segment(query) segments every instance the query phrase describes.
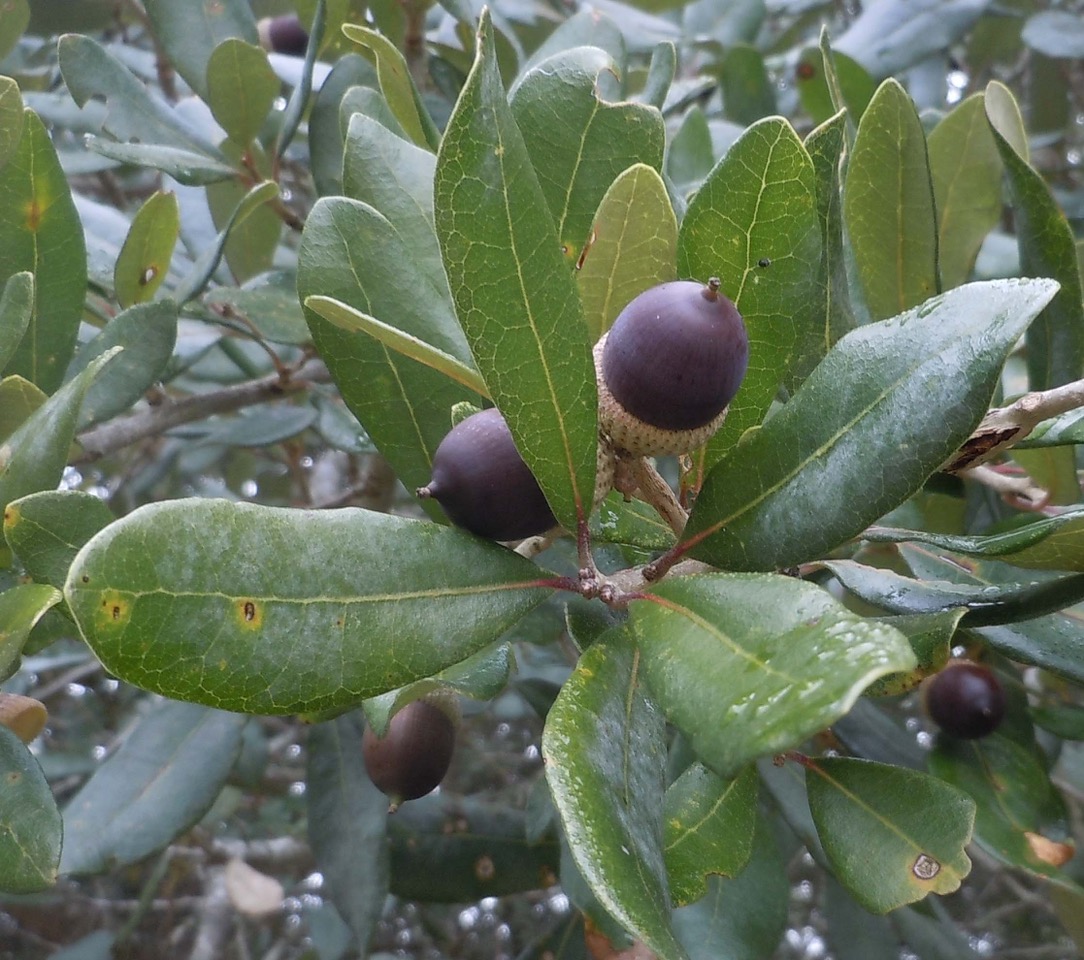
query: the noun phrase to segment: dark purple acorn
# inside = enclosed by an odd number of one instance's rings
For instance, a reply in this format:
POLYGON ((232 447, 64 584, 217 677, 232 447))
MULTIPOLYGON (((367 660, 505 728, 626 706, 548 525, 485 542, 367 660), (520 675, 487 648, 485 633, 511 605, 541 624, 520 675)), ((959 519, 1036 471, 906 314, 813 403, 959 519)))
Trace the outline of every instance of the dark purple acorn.
POLYGON ((267 17, 260 20, 257 26, 260 45, 265 49, 278 53, 302 56, 306 53, 309 36, 296 15, 283 15, 275 17, 267 17))
POLYGON ((413 701, 402 708, 392 717, 384 737, 377 737, 370 726, 365 729, 362 745, 363 759, 369 776, 373 783, 390 798, 392 812, 402 803, 428 794, 442 781, 448 770, 454 750, 458 715, 453 702, 438 704, 435 698, 426 698, 413 701))
POLYGON ((719 291, 719 280, 713 277, 706 285, 693 281, 677 281, 659 284, 631 300, 596 347, 596 366, 600 387, 600 423, 620 448, 639 455, 687 452, 704 442, 720 426, 728 405, 742 383, 748 363, 748 338, 744 323, 733 302, 719 291))
POLYGON ((543 533, 556 526, 557 522, 533 474, 521 458, 503 416, 493 407, 468 417, 456 425, 441 442, 433 456, 431 482, 416 491, 419 497, 431 497, 439 502, 453 523, 477 535, 498 541, 511 541, 543 533))
POLYGON ((1006 710, 1006 699, 1001 683, 993 671, 984 665, 963 661, 952 663, 928 680, 924 689, 925 706, 930 717, 946 735, 960 739, 975 739, 987 736, 1001 724, 1006 710))

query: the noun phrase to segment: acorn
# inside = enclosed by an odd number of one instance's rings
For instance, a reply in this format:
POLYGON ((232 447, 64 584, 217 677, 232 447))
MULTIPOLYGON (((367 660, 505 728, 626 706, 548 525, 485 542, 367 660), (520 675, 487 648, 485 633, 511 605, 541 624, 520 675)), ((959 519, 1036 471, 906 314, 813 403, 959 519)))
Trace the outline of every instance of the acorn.
POLYGON ((431 482, 415 491, 418 497, 438 500, 452 523, 479 536, 501 541, 517 540, 543 533, 556 526, 557 521, 536 479, 520 455, 504 418, 496 408, 488 408, 461 420, 442 440, 433 456, 431 482))
POLYGON ((959 739, 977 739, 987 736, 996 730, 1003 720, 1006 709, 1006 699, 1001 683, 994 672, 987 666, 966 661, 955 661, 926 681, 923 692, 925 707, 930 717, 946 735, 959 739))
POLYGON ((618 448, 638 457, 686 453, 705 443, 722 425, 729 403, 739 389, 748 365, 748 337, 745 325, 733 302, 720 292, 719 278, 711 278, 706 285, 691 280, 662 283, 638 295, 623 309, 608 332, 595 344, 594 355, 599 392, 600 426, 618 448))
POLYGON ((362 750, 365 767, 374 785, 391 799, 390 811, 394 812, 401 803, 424 796, 440 784, 447 772, 454 750, 459 716, 457 702, 451 696, 436 694, 410 702, 394 714, 383 737, 378 737, 368 725, 363 735, 362 750))
POLYGON ((299 56, 304 56, 308 45, 309 35, 296 14, 262 18, 257 25, 258 36, 261 48, 278 53, 299 56))

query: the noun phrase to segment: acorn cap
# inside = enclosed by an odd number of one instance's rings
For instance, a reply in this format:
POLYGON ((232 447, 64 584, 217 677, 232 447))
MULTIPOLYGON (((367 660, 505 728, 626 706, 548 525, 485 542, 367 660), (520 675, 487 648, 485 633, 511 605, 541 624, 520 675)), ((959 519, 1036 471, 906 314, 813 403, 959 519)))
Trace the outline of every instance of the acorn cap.
POLYGON ((692 429, 676 430, 664 429, 641 420, 625 408, 613 395, 603 374, 603 355, 609 334, 605 334, 596 344, 593 351, 598 387, 600 429, 618 449, 637 456, 660 456, 686 453, 701 446, 716 433, 726 419, 726 407, 706 424, 692 429))

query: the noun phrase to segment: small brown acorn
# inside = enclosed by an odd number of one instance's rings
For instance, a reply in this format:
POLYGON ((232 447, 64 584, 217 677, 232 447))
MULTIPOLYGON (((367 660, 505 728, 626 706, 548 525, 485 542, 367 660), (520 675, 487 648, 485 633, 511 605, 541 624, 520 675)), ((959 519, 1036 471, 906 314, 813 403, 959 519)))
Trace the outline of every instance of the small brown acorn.
POLYGON ((994 672, 986 665, 965 661, 953 661, 924 683, 923 698, 926 711, 943 733, 958 739, 978 739, 989 735, 1002 723, 1006 709, 1006 699, 1001 683, 994 672))
POLYGON ((600 426, 618 448, 639 457, 686 453, 703 444, 724 422, 728 405, 743 381, 748 363, 748 336, 742 318, 733 303, 720 292, 720 281, 713 277, 706 285, 691 280, 662 283, 635 297, 620 313, 610 330, 595 344, 594 355, 599 391, 600 426))
POLYGON ((363 758, 370 780, 391 799, 390 809, 392 813, 403 802, 429 794, 442 781, 448 770, 454 750, 459 717, 457 702, 450 696, 437 694, 413 701, 401 708, 391 719, 384 737, 378 737, 369 726, 365 728, 362 744, 363 758))

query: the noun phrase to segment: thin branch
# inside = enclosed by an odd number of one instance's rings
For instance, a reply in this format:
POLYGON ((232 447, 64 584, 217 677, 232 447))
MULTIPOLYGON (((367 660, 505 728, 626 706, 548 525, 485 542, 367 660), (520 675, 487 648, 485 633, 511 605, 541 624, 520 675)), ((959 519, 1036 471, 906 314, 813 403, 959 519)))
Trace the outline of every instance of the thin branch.
POLYGON ((1079 380, 1053 389, 1025 394, 1008 406, 990 410, 969 438, 941 469, 956 473, 985 463, 1025 438, 1042 422, 1053 417, 1084 406, 1084 380, 1079 380))
POLYGON ((248 406, 273 400, 305 390, 314 383, 330 382, 330 374, 321 362, 311 362, 287 377, 277 373, 203 394, 193 395, 180 400, 164 403, 136 414, 95 427, 76 437, 84 452, 75 462, 91 462, 146 438, 160 435, 177 426, 202 420, 212 415, 233 412, 248 406))
POLYGON ((961 473, 964 477, 980 483, 992 489, 1019 509, 1026 510, 1041 510, 1049 502, 1050 493, 1041 487, 1027 474, 1012 475, 1001 472, 984 463, 966 469, 961 473))

